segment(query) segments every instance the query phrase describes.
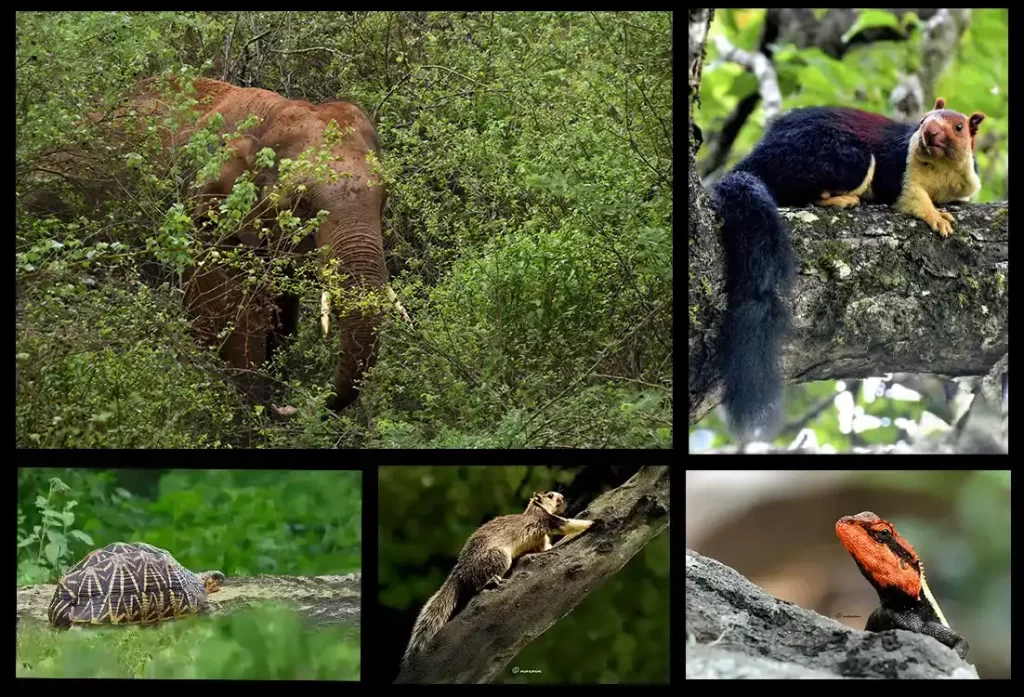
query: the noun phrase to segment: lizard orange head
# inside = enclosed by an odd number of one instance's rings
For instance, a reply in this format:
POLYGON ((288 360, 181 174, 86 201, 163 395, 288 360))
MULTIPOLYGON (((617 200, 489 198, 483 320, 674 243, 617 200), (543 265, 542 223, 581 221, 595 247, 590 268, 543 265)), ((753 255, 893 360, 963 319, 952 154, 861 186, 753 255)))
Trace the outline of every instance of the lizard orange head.
POLYGON ((854 558, 865 577, 878 589, 897 588, 914 598, 920 598, 921 580, 920 561, 911 545, 897 533, 893 525, 871 512, 863 512, 854 516, 844 516, 836 524, 836 533, 843 545, 854 558))

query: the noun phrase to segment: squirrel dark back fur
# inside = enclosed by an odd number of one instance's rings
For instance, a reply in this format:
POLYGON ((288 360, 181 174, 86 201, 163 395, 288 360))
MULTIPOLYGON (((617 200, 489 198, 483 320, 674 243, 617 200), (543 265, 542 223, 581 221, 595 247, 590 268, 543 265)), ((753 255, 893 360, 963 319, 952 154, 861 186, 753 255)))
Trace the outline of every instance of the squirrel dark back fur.
POLYGON ((813 107, 794 110, 780 117, 747 156, 711 188, 711 198, 722 218, 726 261, 728 306, 722 330, 721 350, 725 405, 732 433, 741 439, 770 440, 781 428, 784 415, 782 395, 781 343, 790 325, 787 296, 794 278, 794 259, 788 232, 777 210, 778 206, 803 206, 816 201, 824 190, 853 190, 863 181, 874 154, 876 165, 872 187, 873 201, 890 204, 900 195, 909 141, 916 129, 913 125, 901 124, 883 116, 848 108, 813 107))
POLYGON ((794 277, 794 260, 787 230, 777 210, 778 206, 854 206, 864 200, 887 205, 923 221, 942 237, 952 234, 953 215, 937 210, 934 204, 969 200, 981 187, 974 151, 978 129, 986 115, 976 111, 969 116, 947 108, 941 97, 916 125, 900 123, 884 116, 847 107, 813 107, 794 110, 778 118, 748 156, 711 188, 711 197, 724 222, 723 239, 726 260, 728 305, 722 328, 721 354, 725 404, 732 433, 741 440, 771 440, 779 431, 783 418, 781 344, 790 322, 787 295, 794 277))

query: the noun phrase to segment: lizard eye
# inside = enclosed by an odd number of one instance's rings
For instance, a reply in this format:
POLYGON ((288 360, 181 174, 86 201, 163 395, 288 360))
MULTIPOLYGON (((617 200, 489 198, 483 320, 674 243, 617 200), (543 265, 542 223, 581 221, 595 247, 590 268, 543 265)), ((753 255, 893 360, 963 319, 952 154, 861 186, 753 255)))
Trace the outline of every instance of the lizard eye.
POLYGON ((887 529, 883 529, 876 532, 878 540, 884 542, 888 541, 891 537, 891 532, 887 529))

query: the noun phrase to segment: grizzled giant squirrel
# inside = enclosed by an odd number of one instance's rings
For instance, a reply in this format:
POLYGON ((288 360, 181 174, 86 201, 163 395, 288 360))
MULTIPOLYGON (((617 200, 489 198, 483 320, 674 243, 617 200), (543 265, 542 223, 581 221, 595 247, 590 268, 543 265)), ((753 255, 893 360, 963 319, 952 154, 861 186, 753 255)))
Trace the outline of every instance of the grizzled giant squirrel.
POLYGON ((723 237, 726 261, 728 306, 723 325, 721 348, 725 407, 732 433, 740 440, 771 440, 780 429, 784 417, 780 360, 781 341, 789 322, 789 308, 783 298, 793 282, 794 260, 787 231, 777 211, 777 206, 856 206, 863 200, 894 206, 898 211, 919 218, 944 237, 952 232, 953 215, 936 209, 935 204, 969 200, 981 187, 974 153, 977 130, 985 115, 977 111, 970 116, 947 109, 941 97, 916 125, 900 123, 881 115, 844 107, 813 107, 794 110, 778 118, 748 156, 711 188, 711 198, 724 222, 723 237))
POLYGON ((402 669, 408 667, 412 657, 426 647, 449 620, 460 599, 467 599, 487 587, 500 585, 514 561, 525 555, 547 552, 588 530, 595 521, 560 517, 567 506, 563 495, 556 492, 535 492, 523 513, 496 517, 480 527, 468 538, 450 574, 437 592, 425 603, 414 625, 409 643, 401 661, 402 669), (550 535, 562 535, 563 539, 553 546, 550 541, 550 535))

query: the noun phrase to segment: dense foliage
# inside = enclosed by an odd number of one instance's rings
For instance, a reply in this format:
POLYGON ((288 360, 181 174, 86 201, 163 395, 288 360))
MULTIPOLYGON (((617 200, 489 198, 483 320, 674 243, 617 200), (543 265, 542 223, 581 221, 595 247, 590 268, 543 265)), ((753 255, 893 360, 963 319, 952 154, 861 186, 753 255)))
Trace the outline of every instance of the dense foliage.
MULTIPOLYGON (((19 211, 17 230, 17 443, 24 447, 664 447, 672 444, 672 13, 163 13, 19 13, 17 20, 17 190, 21 201, 58 186, 59 219, 19 211), (392 284, 413 322, 385 317, 377 366, 368 374, 361 401, 339 417, 321 409, 334 347, 320 338, 316 310, 325 275, 311 266, 288 277, 271 261, 238 257, 262 284, 299 290, 305 310, 296 338, 266 370, 280 402, 300 407, 297 418, 282 424, 242 398, 211 348, 196 345, 180 307, 180 272, 210 255, 192 225, 191 183, 222 155, 222 142, 197 141, 167 168, 156 166, 151 143, 104 141, 98 121, 138 79, 165 73, 214 77, 311 101, 340 98, 357 101, 378 124, 389 193, 385 216, 385 250, 392 284), (102 206, 52 170, 53 158, 75 158, 83 142, 103 153, 107 142, 118 157, 94 158, 80 168, 100 180, 116 165, 130 185, 106 190, 102 206)), ((224 209, 227 224, 239 220, 252 205, 252 183, 242 180, 224 209)), ((285 213, 285 230, 312 229, 318 222, 285 213)))
MULTIPOLYGON (((379 487, 382 504, 380 509, 379 574, 381 612, 385 629, 377 633, 379 669, 386 675, 396 674, 400 657, 419 609, 444 581, 468 535, 494 515, 520 512, 533 490, 562 490, 573 482, 579 468, 543 467, 407 467, 380 467, 379 487)), ((572 683, 623 682, 652 683, 667 682, 669 670, 669 572, 670 538, 667 529, 578 606, 532 642, 509 665, 531 670, 530 674, 506 674, 502 683, 572 683)))

